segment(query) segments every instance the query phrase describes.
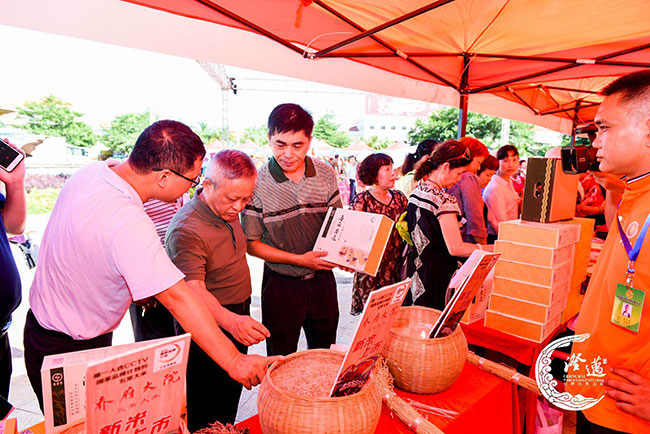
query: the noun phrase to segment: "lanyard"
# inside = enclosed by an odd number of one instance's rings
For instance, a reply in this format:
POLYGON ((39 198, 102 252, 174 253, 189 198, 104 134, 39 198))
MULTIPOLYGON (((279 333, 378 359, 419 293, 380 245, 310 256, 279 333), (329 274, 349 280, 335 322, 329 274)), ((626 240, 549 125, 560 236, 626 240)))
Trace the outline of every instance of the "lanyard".
POLYGON ((619 216, 617 210, 616 219, 620 236, 629 259, 626 284, 628 288, 633 286, 633 282, 635 271, 634 267, 644 241, 648 228, 650 225, 650 213, 648 216, 641 230, 633 247, 630 242, 621 225, 619 216))

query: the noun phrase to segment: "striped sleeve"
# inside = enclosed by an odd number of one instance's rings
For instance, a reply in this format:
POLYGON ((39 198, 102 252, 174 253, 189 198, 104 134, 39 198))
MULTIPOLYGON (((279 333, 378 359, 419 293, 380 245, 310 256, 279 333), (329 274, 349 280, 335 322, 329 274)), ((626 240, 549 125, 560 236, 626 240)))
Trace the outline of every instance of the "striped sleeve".
POLYGON ((260 240, 264 232, 263 211, 261 198, 259 196, 258 191, 255 191, 250 201, 241 213, 241 226, 248 240, 251 241, 260 240))

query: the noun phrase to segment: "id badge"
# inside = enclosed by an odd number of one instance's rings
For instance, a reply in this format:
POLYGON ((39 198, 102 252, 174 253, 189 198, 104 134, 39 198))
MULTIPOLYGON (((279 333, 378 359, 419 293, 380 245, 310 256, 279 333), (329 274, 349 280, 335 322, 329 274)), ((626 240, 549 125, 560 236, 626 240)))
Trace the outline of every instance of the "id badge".
POLYGON ((644 303, 645 292, 622 284, 618 284, 614 301, 611 319, 612 323, 618 325, 634 332, 638 332, 644 303))

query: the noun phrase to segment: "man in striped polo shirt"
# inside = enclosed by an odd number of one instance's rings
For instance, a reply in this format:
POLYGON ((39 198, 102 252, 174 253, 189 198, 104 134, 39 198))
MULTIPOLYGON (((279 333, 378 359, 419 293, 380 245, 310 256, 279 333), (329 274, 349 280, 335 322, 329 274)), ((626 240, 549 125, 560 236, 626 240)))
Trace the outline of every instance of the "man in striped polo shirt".
POLYGON ((335 173, 329 165, 307 156, 310 146, 314 122, 310 114, 296 104, 281 104, 271 112, 268 122, 268 135, 273 156, 260 170, 253 197, 242 213, 242 226, 248 238, 248 253, 265 260, 262 288, 262 321, 272 335, 266 339, 268 355, 286 355, 296 351, 301 328, 304 328, 309 348, 326 348, 335 343, 339 314, 335 279, 332 270, 335 265, 322 259, 327 253, 312 250, 329 206, 342 207, 335 173))

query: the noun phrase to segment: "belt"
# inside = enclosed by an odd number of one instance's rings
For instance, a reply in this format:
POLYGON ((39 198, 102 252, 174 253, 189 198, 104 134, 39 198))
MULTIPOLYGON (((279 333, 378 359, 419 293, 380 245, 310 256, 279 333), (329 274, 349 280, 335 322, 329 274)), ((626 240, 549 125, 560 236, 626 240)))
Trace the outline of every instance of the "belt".
POLYGON ((250 297, 245 300, 245 301, 238 303, 223 305, 221 306, 223 307, 230 311, 237 312, 243 311, 249 307, 251 303, 251 299, 250 297))

